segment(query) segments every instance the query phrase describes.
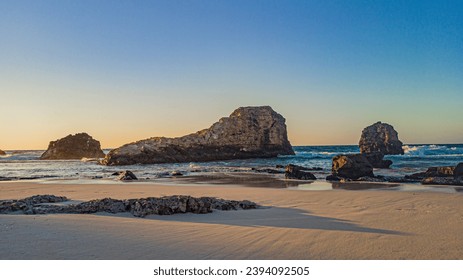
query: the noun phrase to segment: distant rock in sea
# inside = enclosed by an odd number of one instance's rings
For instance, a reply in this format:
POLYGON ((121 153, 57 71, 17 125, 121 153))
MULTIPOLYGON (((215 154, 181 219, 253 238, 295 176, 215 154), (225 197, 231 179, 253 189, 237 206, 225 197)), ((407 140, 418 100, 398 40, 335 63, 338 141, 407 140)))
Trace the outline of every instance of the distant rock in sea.
POLYGON ((40 159, 45 160, 71 159, 92 158, 103 158, 105 155, 101 149, 100 142, 94 139, 86 133, 80 133, 73 135, 69 135, 61 139, 55 141, 51 141, 49 145, 47 150, 41 155, 40 159))
POLYGON ((259 107, 241 107, 237 109, 228 117, 222 118, 209 128, 182 137, 174 138, 156 137, 131 143, 110 151, 101 164, 108 165, 150 164, 157 163, 197 162, 234 159, 263 158, 275 157, 279 155, 294 155, 294 151, 288 140, 285 119, 268 105, 259 107))
POLYGON ((2 150, 0 150, 0 157, 2 155, 6 155, 6 153, 2 150))
POLYGON ((368 160, 376 168, 388 168, 393 162, 389 160, 383 160, 384 155, 405 154, 402 147, 403 143, 398 138, 398 133, 392 126, 386 123, 378 122, 363 129, 359 143, 360 152, 366 155, 368 160))

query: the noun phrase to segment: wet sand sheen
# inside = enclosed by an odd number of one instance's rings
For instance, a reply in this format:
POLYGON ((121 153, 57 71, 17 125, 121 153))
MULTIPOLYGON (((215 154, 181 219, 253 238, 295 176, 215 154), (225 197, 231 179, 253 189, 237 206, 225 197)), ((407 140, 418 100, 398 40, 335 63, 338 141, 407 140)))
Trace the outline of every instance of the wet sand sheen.
POLYGON ((244 187, 230 185, 194 184, 170 185, 148 184, 74 184, 18 182, 5 182, 0 184, 0 199, 21 198, 37 194, 48 194, 63 195, 77 201, 108 197, 122 199, 181 194, 196 196, 212 196, 235 200, 249 199, 267 207, 256 210, 216 212, 203 215, 187 214, 168 216, 150 216, 146 218, 136 218, 126 214, 113 215, 104 213, 93 215, 58 214, 41 216, 11 215, 0 215, 0 231, 2 259, 463 259, 463 253, 463 196, 459 194, 377 191, 308 191, 288 189, 244 187))

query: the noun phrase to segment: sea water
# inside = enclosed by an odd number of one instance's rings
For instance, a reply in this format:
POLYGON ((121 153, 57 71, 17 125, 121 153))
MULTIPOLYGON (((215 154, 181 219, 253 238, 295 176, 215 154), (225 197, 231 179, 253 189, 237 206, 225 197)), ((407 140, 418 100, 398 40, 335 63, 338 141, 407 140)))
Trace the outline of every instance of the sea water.
MULTIPOLYGON (((215 172, 258 172, 263 169, 274 169, 278 165, 294 164, 314 168, 314 167, 323 169, 314 173, 318 178, 323 179, 330 173, 332 159, 335 155, 359 153, 359 148, 355 145, 335 145, 331 146, 294 146, 295 155, 287 156, 279 156, 274 158, 218 161, 212 162, 198 162, 167 164, 156 164, 121 166, 103 166, 94 161, 78 160, 39 160, 40 156, 44 151, 33 150, 7 151, 7 156, 0 156, 0 180, 29 179, 99 179, 110 178, 115 171, 130 170, 140 178, 145 178, 153 179, 166 176, 175 170, 187 175, 191 175, 215 172)), ((394 161, 390 169, 375 170, 375 174, 394 176, 402 176, 423 171, 432 166, 454 166, 463 160, 463 144, 437 144, 415 145, 404 145, 404 155, 389 155, 384 158, 394 161)), ((110 150, 104 150, 106 154, 110 150)))

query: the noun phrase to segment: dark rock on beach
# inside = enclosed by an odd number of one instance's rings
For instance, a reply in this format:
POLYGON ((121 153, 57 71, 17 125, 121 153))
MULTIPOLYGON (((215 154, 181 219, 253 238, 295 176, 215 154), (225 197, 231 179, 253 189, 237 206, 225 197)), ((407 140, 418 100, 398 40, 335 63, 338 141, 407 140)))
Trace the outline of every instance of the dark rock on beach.
POLYGON ((378 152, 384 155, 405 154, 402 147, 403 143, 398 139, 398 134, 390 124, 378 122, 374 124, 363 129, 359 143, 360 152, 365 154, 378 152))
POLYGON ((7 155, 5 154, 7 153, 2 150, 0 150, 0 156, 5 155, 7 155))
POLYGON ((448 166, 432 167, 428 168, 425 172, 420 172, 405 176, 405 179, 417 180, 421 180, 421 183, 425 185, 463 185, 463 163, 459 163, 456 167, 452 166, 448 166))
POLYGON ((308 180, 316 180, 316 178, 312 173, 307 171, 309 169, 304 167, 296 165, 290 164, 286 166, 285 171, 285 178, 288 179, 308 180))
POLYGON ((448 177, 428 177, 426 178, 425 178, 420 182, 424 185, 463 185, 463 178, 459 177, 460 178, 448 177))
POLYGON ((259 207, 256 203, 246 200, 240 201, 219 199, 212 197, 203 197, 197 198, 189 196, 176 195, 157 198, 153 197, 136 199, 119 200, 110 198, 98 199, 71 205, 50 205, 49 203, 61 202, 69 200, 65 197, 59 197, 51 195, 39 195, 19 200, 4 200, 0 201, 0 214, 4 214, 21 211, 25 214, 45 214, 62 213, 87 214, 101 212, 116 213, 129 212, 138 217, 144 217, 148 215, 170 215, 180 213, 189 213, 203 214, 212 212, 213 209, 224 210, 255 209, 259 207))
POLYGON ((445 166, 441 167, 430 167, 424 172, 415 173, 410 175, 406 175, 405 178, 410 179, 418 179, 420 180, 429 177, 450 177, 454 176, 454 173, 455 167, 451 166, 445 166))
POLYGON ((260 107, 242 107, 235 110, 229 117, 225 117, 214 123, 211 127, 186 136, 175 138, 156 137, 127 144, 110 152, 101 163, 107 165, 149 164, 158 163, 167 163, 224 160, 233 159, 264 158, 275 157, 279 155, 293 155, 294 152, 288 140, 285 119, 268 105, 260 107))
POLYGON ((45 160, 74 159, 91 158, 103 158, 105 155, 101 149, 100 142, 94 139, 89 135, 85 133, 80 133, 73 135, 69 135, 61 139, 54 141, 50 142, 47 150, 41 155, 40 159, 45 160))
POLYGON ((113 175, 118 175, 117 180, 123 181, 127 181, 138 180, 138 179, 134 173, 128 170, 124 171, 122 171, 113 173, 113 175))
POLYGON ((43 195, 36 195, 22 199, 16 200, 0 200, 0 213, 2 214, 14 212, 21 211, 26 214, 34 214, 34 206, 45 203, 50 203, 63 202, 68 200, 65 196, 43 195))
POLYGON ((333 157, 332 162, 332 175, 336 177, 352 179, 357 179, 361 177, 374 177, 373 171, 373 167, 364 154, 350 154, 348 155, 340 155, 333 157))

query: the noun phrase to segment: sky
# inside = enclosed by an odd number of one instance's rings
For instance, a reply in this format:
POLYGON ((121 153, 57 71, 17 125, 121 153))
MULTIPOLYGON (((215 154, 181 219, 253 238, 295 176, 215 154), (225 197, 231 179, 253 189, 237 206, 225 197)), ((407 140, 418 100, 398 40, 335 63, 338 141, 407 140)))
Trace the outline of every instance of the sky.
POLYGON ((114 148, 130 142, 156 136, 181 136, 207 127, 240 106, 269 105, 286 118, 289 139, 293 145, 357 144, 363 128, 378 121, 393 125, 404 143, 463 143, 463 1, 350 1, 194 0, 139 1, 47 0, 38 1, 0 0, 0 149, 46 149, 49 142, 77 132, 88 132, 106 148, 114 148))

